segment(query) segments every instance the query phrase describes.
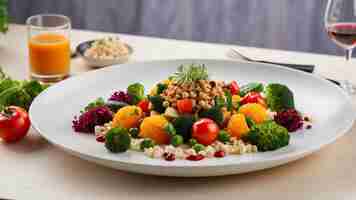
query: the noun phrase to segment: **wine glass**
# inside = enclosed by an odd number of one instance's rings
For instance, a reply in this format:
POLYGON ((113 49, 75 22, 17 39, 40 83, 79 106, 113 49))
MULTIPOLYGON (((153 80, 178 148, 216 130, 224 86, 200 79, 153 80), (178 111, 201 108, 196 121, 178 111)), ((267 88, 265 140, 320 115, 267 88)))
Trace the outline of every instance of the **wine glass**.
MULTIPOLYGON (((351 59, 353 50, 356 45, 356 1, 350 0, 329 0, 326 9, 324 18, 325 22, 325 27, 329 37, 339 46, 345 50, 345 55, 347 61, 351 59)), ((340 82, 342 87, 351 94, 355 94, 355 89, 354 85, 350 82, 345 80, 340 82)))

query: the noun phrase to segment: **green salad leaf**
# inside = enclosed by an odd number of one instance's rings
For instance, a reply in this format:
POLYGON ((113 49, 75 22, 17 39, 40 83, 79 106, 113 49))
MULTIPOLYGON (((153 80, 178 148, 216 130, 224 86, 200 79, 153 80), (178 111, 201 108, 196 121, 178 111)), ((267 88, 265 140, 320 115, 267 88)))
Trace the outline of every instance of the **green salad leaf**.
POLYGON ((245 85, 241 86, 240 91, 240 96, 242 97, 249 93, 250 92, 262 92, 264 89, 264 87, 262 83, 252 82, 253 83, 249 83, 245 85))
POLYGON ((47 85, 42 84, 37 81, 33 80, 28 81, 28 80, 21 81, 17 80, 15 80, 6 75, 0 68, 0 110, 7 106, 11 106, 12 105, 21 107, 27 110, 28 110, 34 98, 37 96, 44 90, 49 86, 47 85))
POLYGON ((129 85, 127 89, 127 93, 132 97, 132 102, 129 102, 134 105, 138 103, 140 101, 145 98, 144 93, 144 86, 140 83, 135 83, 130 85, 129 85))

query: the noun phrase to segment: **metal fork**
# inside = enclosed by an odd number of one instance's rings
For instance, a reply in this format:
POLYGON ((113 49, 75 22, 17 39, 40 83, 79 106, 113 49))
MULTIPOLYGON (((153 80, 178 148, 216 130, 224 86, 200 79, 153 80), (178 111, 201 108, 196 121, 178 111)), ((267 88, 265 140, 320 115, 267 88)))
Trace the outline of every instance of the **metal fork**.
MULTIPOLYGON (((246 56, 241 53, 235 48, 231 48, 227 53, 227 56, 234 59, 241 59, 250 62, 257 62, 262 63, 273 64, 287 67, 303 71, 310 73, 313 73, 314 71, 315 66, 313 65, 307 65, 291 64, 275 62, 253 59, 246 56)), ((345 80, 336 80, 324 77, 324 78, 337 85, 344 89, 348 94, 352 95, 356 93, 356 86, 349 81, 345 80)))
POLYGON ((313 73, 315 66, 313 65, 295 64, 284 63, 267 61, 263 60, 259 60, 250 58, 246 56, 241 53, 236 49, 235 48, 231 48, 227 53, 227 56, 231 58, 239 58, 246 61, 251 62, 255 62, 271 64, 277 65, 284 66, 295 69, 303 71, 310 73, 313 73))

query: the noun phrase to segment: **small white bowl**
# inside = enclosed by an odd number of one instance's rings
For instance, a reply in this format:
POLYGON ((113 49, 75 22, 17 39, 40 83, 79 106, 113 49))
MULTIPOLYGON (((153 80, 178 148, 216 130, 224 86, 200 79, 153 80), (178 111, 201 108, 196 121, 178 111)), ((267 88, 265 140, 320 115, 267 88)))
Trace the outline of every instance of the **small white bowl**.
POLYGON ((98 68, 112 65, 117 64, 121 64, 127 62, 129 58, 132 54, 133 52, 133 48, 129 45, 126 43, 123 44, 128 48, 129 52, 128 54, 114 59, 98 59, 85 56, 85 51, 89 48, 90 48, 92 43, 96 41, 97 40, 91 40, 79 44, 76 49, 77 54, 81 56, 83 59, 89 66, 98 68))

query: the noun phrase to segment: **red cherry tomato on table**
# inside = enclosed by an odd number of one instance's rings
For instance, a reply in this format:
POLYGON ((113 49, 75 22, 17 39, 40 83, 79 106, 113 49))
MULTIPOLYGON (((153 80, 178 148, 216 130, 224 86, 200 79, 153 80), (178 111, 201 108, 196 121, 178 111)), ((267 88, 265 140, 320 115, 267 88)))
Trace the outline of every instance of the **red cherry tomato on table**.
POLYGON ((230 91, 232 95, 239 94, 240 93, 240 89, 236 81, 232 81, 230 84, 230 91))
POLYGON ((209 145, 214 142, 217 138, 219 131, 219 127, 213 120, 205 118, 202 118, 193 124, 193 126, 192 137, 197 140, 198 143, 205 145, 209 145))
POLYGON ((27 133, 30 127, 30 122, 29 117, 26 111, 23 109, 19 107, 14 106, 10 106, 10 107, 5 108, 5 110, 0 113, 0 137, 3 141, 8 142, 15 142, 23 138, 27 133))
POLYGON ((265 100, 261 95, 260 93, 256 92, 251 92, 249 93, 243 97, 241 101, 240 102, 241 106, 242 105, 249 103, 256 103, 260 104, 265 107, 267 107, 266 101, 265 100))
POLYGON ((177 108, 180 113, 192 113, 193 109, 193 101, 190 99, 182 99, 177 101, 177 108))
POLYGON ((143 112, 149 112, 149 100, 145 99, 143 100, 142 100, 137 104, 141 109, 143 112))

